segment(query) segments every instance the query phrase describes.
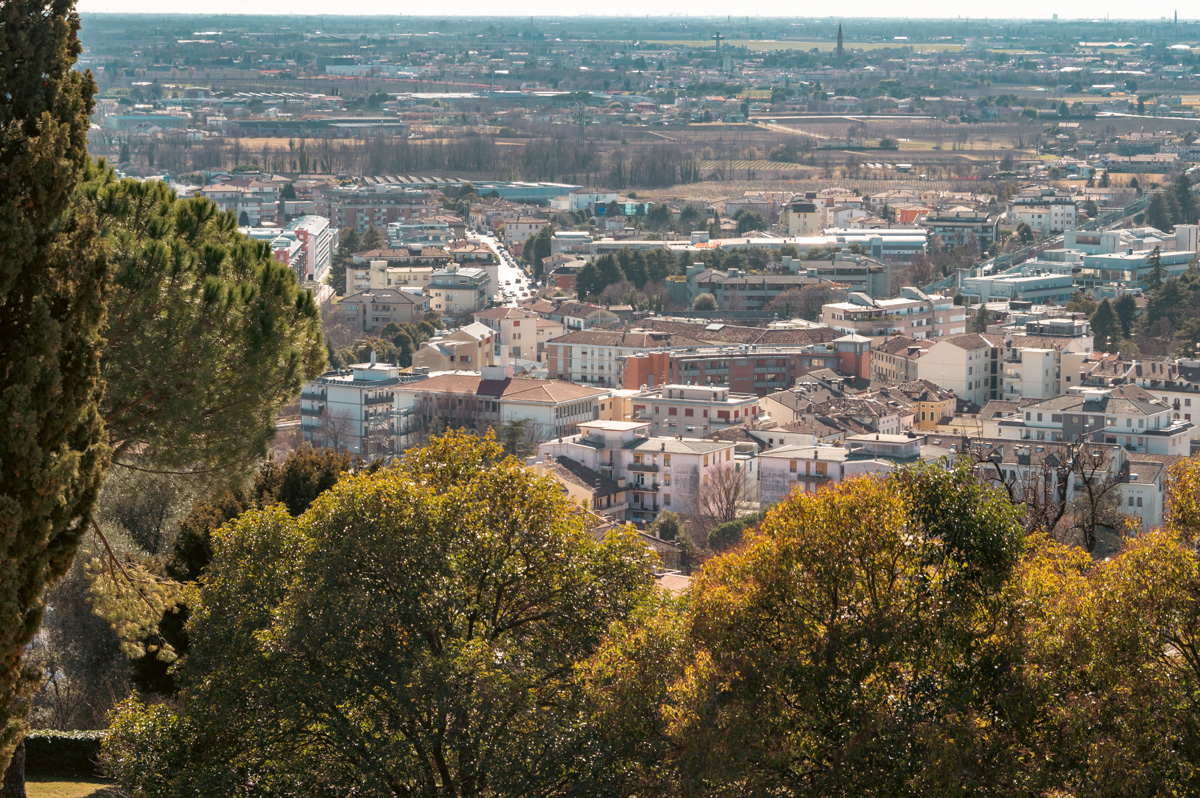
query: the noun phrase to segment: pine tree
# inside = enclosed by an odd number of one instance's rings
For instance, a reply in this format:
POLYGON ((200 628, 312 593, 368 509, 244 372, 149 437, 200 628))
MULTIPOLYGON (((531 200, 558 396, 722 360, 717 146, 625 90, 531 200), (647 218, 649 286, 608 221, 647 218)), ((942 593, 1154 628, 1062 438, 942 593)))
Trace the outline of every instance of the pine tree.
POLYGON ((1138 311, 1136 302, 1131 294, 1123 294, 1113 304, 1113 308, 1120 322, 1122 337, 1128 339, 1132 334, 1138 311))
POLYGON ((379 230, 372 225, 361 237, 360 246, 362 250, 371 250, 383 248, 386 242, 379 230))
POLYGON ((1196 195, 1191 191, 1191 182, 1186 173, 1181 173, 1174 182, 1172 190, 1178 209, 1179 214, 1177 224, 1196 224, 1198 220, 1197 201, 1196 195))
POLYGON ((1118 348, 1121 340, 1121 323, 1110 301, 1106 298, 1099 305, 1090 318, 1095 344, 1095 348, 1099 351, 1112 352, 1118 348))
POLYGON ((1170 209, 1162 194, 1156 194, 1150 201, 1146 211, 1145 221, 1147 225, 1163 232, 1169 232, 1172 228, 1172 222, 1170 209))
POLYGON ((81 50, 77 36, 79 21, 70 0, 7 0, 0 9, 0 165, 0 333, 0 541, 0 772, 7 771, 1 794, 23 794, 20 760, 13 758, 24 732, 24 717, 35 676, 22 667, 22 655, 41 623, 44 587, 65 573, 70 564, 99 486, 107 455, 97 403, 99 392, 99 334, 107 286, 106 265, 95 240, 95 221, 70 206, 70 196, 87 164, 87 134, 95 87, 90 74, 71 70, 81 50))
POLYGON ((1161 252, 1160 248, 1156 246, 1149 256, 1148 263, 1149 269, 1144 282, 1147 287, 1151 289, 1155 289, 1161 286, 1166 278, 1166 271, 1161 261, 1161 252))
POLYGON ((346 275, 346 266, 353 254, 361 249, 361 242, 358 232, 353 228, 346 228, 340 232, 338 249, 333 258, 328 282, 337 294, 342 295, 347 294, 346 275))

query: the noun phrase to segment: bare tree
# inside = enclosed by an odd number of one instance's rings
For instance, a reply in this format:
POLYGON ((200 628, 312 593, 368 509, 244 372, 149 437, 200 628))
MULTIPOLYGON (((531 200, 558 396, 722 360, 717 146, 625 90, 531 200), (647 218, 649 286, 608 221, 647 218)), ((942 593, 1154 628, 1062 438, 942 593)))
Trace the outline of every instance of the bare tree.
POLYGON ((1115 446, 1082 441, 1068 443, 1011 441, 990 441, 963 437, 960 444, 960 452, 974 462, 977 476, 1003 488, 1013 503, 1024 508, 1024 524, 1027 531, 1047 530, 1060 542, 1083 546, 1089 553, 1095 550, 1101 530, 1119 528, 1125 517, 1121 510, 1121 483, 1128 479, 1128 460, 1114 468, 1115 446), (1005 447, 1015 453, 1015 460, 1004 456, 1005 447))
POLYGON ((353 435, 353 424, 348 411, 332 411, 327 408, 321 416, 320 425, 313 431, 313 440, 315 444, 335 450, 345 450, 349 440, 353 435))
POLYGON ((735 520, 739 517, 748 513, 749 495, 744 474, 733 466, 727 464, 711 471, 699 486, 697 506, 697 514, 710 526, 714 527, 722 523, 735 520))

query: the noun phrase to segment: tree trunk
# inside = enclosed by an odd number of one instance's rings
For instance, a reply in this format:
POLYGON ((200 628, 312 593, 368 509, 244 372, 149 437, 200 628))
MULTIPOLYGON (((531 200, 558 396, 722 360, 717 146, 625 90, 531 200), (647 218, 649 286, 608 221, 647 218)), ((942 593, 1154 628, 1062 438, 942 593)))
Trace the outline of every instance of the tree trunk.
POLYGON ((0 798, 26 798, 25 781, 25 744, 22 740, 15 751, 9 766, 3 777, 3 781, 0 785, 0 798))

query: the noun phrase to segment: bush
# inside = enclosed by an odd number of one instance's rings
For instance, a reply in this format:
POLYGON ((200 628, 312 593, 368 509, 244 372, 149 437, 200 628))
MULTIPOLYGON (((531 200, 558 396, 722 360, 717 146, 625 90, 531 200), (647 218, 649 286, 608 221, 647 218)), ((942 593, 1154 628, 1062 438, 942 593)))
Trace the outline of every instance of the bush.
POLYGON ((77 731, 33 730, 26 737, 26 771, 30 773, 59 773, 63 772, 99 774, 97 763, 102 743, 106 735, 106 731, 98 730, 77 731))

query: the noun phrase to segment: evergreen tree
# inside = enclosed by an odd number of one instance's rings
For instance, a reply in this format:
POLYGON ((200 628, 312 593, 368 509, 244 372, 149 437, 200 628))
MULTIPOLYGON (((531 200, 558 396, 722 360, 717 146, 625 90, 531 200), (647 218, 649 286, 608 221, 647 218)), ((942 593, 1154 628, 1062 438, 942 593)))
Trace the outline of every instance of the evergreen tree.
POLYGON ((1160 248, 1156 246, 1149 256, 1148 263, 1149 268, 1144 282, 1147 287, 1151 289, 1156 289, 1162 286, 1166 278, 1166 271, 1161 261, 1161 252, 1160 248))
POLYGON ((383 248, 386 242, 379 230, 372 225, 361 237, 360 245, 361 251, 368 251, 383 248))
POLYGON ((333 257, 328 282, 338 295, 343 295, 347 294, 346 277, 346 266, 354 253, 361 250, 361 239, 355 228, 346 228, 339 233, 339 246, 333 257))
POLYGON ((1129 338, 1132 334, 1138 311, 1136 302, 1131 294, 1124 294, 1112 305, 1115 312, 1121 325, 1121 333, 1123 338, 1129 338))
POLYGON ((1165 233, 1170 232, 1172 226, 1171 221, 1171 211, 1162 194, 1154 194, 1146 208, 1146 224, 1157 230, 1161 230, 1165 233))
POLYGON ((71 194, 87 164, 87 136, 95 86, 90 74, 71 70, 81 50, 77 36, 79 21, 70 0, 6 0, 0 11, 0 171, 0 420, 0 572, 0 772, 6 772, 3 793, 23 795, 22 755, 14 756, 24 732, 25 703, 38 677, 23 667, 22 656, 41 623, 45 587, 67 571, 97 494, 107 455, 99 410, 99 334, 107 285, 107 268, 96 242, 95 220, 69 205, 71 194))
POLYGON ((1172 191, 1178 210, 1177 224, 1196 224, 1198 219, 1197 202, 1196 196, 1191 189, 1191 182, 1186 173, 1181 173, 1173 183, 1172 191))
POLYGON ((1110 301, 1106 298, 1099 305, 1091 317, 1092 332, 1095 340, 1095 348, 1099 351, 1112 352, 1118 349, 1121 339, 1121 323, 1110 301))

